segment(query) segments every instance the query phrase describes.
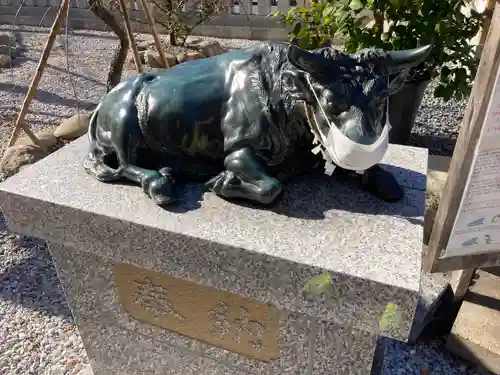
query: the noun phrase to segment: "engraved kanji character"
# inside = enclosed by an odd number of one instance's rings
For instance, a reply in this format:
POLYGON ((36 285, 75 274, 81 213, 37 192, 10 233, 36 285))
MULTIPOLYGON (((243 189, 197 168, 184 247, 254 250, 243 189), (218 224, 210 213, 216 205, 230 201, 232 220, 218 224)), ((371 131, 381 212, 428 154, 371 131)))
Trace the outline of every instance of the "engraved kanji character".
POLYGON ((240 317, 235 320, 236 328, 236 335, 235 340, 239 343, 242 337, 242 332, 247 334, 252 337, 247 341, 258 351, 262 348, 263 343, 264 327, 261 323, 249 319, 250 315, 247 309, 240 307, 240 317))
POLYGON ((134 280, 133 282, 138 290, 133 295, 134 299, 133 303, 139 305, 146 310, 158 317, 165 316, 172 316, 181 319, 186 319, 181 314, 174 309, 172 301, 168 297, 168 289, 158 284, 154 284, 148 277, 142 280, 134 280))
POLYGON ((213 333, 221 338, 222 338, 228 333, 230 329, 229 314, 229 306, 225 303, 221 301, 214 308, 209 311, 208 315, 212 330, 213 333))

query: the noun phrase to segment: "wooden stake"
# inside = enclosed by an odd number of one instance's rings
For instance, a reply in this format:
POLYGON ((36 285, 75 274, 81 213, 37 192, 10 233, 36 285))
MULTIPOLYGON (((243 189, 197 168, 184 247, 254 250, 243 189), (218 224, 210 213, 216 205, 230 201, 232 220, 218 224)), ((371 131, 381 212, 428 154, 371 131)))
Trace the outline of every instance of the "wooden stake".
POLYGON ((450 285, 454 293, 454 300, 459 301, 463 299, 467 292, 476 271, 473 267, 472 269, 465 269, 461 270, 453 271, 452 276, 450 281, 450 285))
POLYGON ((69 0, 63 0, 52 26, 41 57, 38 64, 37 69, 33 78, 19 114, 12 134, 9 141, 8 146, 9 147, 14 145, 18 137, 20 130, 23 129, 33 143, 46 151, 37 138, 24 122, 29 106, 36 92, 37 87, 42 77, 49 56, 57 35, 59 32, 63 21, 67 13, 69 6, 69 0))
POLYGON ((145 14, 151 30, 160 58, 161 62, 165 68, 170 68, 163 49, 159 36, 157 32, 152 14, 149 5, 146 0, 140 0, 145 14))
MULTIPOLYGON (((486 19, 483 24, 480 38, 479 45, 483 45, 485 43, 489 29, 491 25, 491 15, 486 18, 486 19)), ((495 0, 486 0, 485 9, 485 11, 493 11, 495 7, 495 0)))
POLYGON ((143 70, 136 44, 134 35, 133 35, 128 12, 126 5, 124 0, 118 0, 124 21, 127 34, 133 54, 136 68, 139 73, 143 73, 143 70))

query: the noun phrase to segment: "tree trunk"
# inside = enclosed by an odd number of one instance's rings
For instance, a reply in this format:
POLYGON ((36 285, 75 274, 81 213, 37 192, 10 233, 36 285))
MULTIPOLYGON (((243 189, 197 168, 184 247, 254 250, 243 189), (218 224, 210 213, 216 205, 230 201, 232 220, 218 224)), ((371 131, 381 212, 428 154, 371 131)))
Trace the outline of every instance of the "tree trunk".
POLYGON ((169 35, 170 41, 170 45, 174 46, 178 45, 177 44, 176 36, 174 31, 171 31, 169 35))
MULTIPOLYGON (((174 25, 177 23, 173 22, 172 23, 172 28, 169 35, 170 43, 171 46, 177 46, 177 36, 175 31, 174 30, 174 25)), ((167 4, 166 5, 169 12, 170 17, 175 17, 175 15, 173 15, 173 12, 174 6, 171 0, 167 0, 167 4)))
POLYGON ((88 2, 91 11, 107 25, 116 35, 120 39, 120 44, 115 53, 111 62, 106 87, 108 92, 120 82, 121 80, 123 69, 127 56, 130 45, 125 31, 117 21, 113 15, 104 5, 101 0, 89 0, 88 2))

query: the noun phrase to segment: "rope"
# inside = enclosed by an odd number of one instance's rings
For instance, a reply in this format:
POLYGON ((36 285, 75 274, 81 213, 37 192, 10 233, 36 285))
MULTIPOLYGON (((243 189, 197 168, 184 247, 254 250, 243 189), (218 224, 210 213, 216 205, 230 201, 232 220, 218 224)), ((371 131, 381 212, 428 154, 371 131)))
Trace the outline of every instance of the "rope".
MULTIPOLYGON (((16 121, 15 126, 8 143, 8 147, 14 145, 17 139, 21 129, 24 130, 33 143, 45 150, 45 148, 31 131, 24 121, 29 108, 29 106, 36 92, 39 83, 42 77, 45 66, 46 68, 47 61, 56 38, 61 26, 62 19, 68 12, 69 4, 69 0, 62 0, 59 10, 53 23, 41 57, 38 64, 35 74, 32 79, 28 92, 25 97, 16 121)), ((14 19, 14 23, 17 18, 17 15, 14 19)), ((20 10, 19 8, 17 14, 18 15, 20 10)))
POLYGON ((72 89, 75 102, 76 103, 77 117, 80 118, 80 106, 75 84, 71 72, 69 54, 69 26, 68 28, 70 13, 70 6, 68 8, 65 19, 65 46, 66 68, 66 72, 68 76, 72 89))
MULTIPOLYGON (((12 35, 14 35, 14 31, 18 17, 26 1, 27 0, 22 0, 17 10, 12 23, 11 34, 12 35)), ((14 83, 14 74, 12 68, 12 58, 10 58, 9 61, 9 66, 11 78, 11 82, 14 83)), ((10 41, 8 46, 9 48, 8 56, 11 57, 12 55, 11 44, 10 41)))
POLYGON ((45 17, 56 2, 58 0, 52 0, 51 4, 49 6, 45 12, 40 20, 39 24, 38 25, 40 28, 45 17))
MULTIPOLYGON (((76 86, 71 71, 69 52, 69 26, 68 26, 70 14, 70 8, 67 4, 67 8, 63 16, 65 19, 65 45, 66 71, 72 90, 74 99, 76 104, 77 116, 80 117, 80 103, 77 94, 76 86)), ((24 116, 21 116, 26 113, 27 109, 24 105, 28 103, 23 103, 23 107, 18 115, 21 119, 18 118, 15 128, 7 145, 7 146, 15 144, 16 141, 19 134, 19 125, 33 142, 35 144, 43 148, 38 139, 35 135, 24 122, 24 116)), ((20 5, 17 10, 12 24, 11 33, 13 36, 18 17, 22 9, 25 4, 26 0, 22 0, 20 5)), ((39 28, 42 24, 44 19, 57 0, 52 0, 52 1, 48 8, 42 16, 39 23, 39 28)), ((12 67, 12 60, 9 61, 11 73, 11 82, 14 83, 14 73, 12 67)), ((25 97, 25 102, 35 93, 30 90, 25 97)), ((9 55, 12 56, 11 44, 9 42, 9 55)), ((36 90, 36 85, 33 89, 36 90)))

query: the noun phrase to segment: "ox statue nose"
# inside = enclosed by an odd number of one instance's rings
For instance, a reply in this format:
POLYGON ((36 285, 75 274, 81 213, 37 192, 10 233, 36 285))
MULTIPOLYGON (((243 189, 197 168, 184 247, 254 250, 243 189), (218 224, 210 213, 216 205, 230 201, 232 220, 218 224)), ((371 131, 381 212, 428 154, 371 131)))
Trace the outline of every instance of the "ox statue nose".
POLYGON ((371 144, 376 140, 377 136, 375 130, 375 116, 374 111, 369 108, 363 109, 358 106, 351 106, 349 110, 343 113, 337 117, 336 124, 343 134, 356 143, 365 144, 371 144))

